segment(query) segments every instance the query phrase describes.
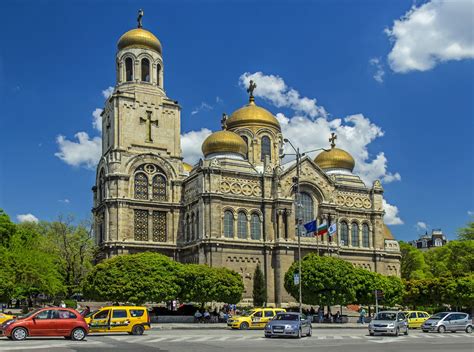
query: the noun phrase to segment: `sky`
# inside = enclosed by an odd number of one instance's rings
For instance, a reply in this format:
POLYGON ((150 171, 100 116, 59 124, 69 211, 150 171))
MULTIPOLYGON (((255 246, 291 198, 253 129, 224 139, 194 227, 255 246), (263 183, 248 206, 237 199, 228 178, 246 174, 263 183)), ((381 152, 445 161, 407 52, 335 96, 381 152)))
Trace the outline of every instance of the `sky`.
POLYGON ((328 146, 331 131, 338 135, 337 146, 350 152, 356 161, 355 171, 370 186, 375 179, 381 179, 385 192, 385 220, 398 240, 413 240, 426 231, 441 228, 450 239, 456 238, 456 230, 472 219, 474 212, 473 132, 474 94, 474 0, 430 1, 217 1, 7 1, 0 2, 1 21, 0 56, 0 148, 0 205, 15 222, 43 220, 52 221, 60 214, 73 214, 79 220, 90 218, 96 164, 100 154, 101 133, 97 118, 115 83, 115 59, 117 39, 126 31, 135 27, 138 7, 144 10, 143 25, 160 39, 163 49, 165 91, 182 106, 182 147, 185 161, 195 163, 201 156, 198 146, 211 131, 219 130, 222 112, 229 114, 247 102, 246 85, 251 78, 257 82, 256 102, 278 116, 284 136, 305 150, 328 146))

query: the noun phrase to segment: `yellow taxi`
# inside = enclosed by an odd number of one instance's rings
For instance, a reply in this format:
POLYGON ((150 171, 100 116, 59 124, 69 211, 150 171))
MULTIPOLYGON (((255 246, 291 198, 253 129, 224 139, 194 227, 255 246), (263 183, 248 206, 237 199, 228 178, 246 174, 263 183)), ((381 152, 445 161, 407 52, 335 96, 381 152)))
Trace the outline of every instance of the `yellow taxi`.
POLYGON ((255 308, 247 313, 229 318, 227 322, 227 326, 233 329, 239 329, 243 330, 252 329, 264 329, 265 325, 279 312, 286 312, 286 310, 281 308, 255 308))
POLYGON ((13 319, 16 317, 13 315, 11 315, 3 313, 0 312, 0 324, 1 324, 6 321, 9 320, 13 319))
POLYGON ((133 335, 142 335, 144 331, 150 329, 150 318, 146 307, 134 306, 108 306, 88 314, 84 319, 90 328, 90 333, 119 332, 126 332, 133 335))
POLYGON ((404 313, 407 318, 409 328, 413 329, 414 328, 420 328, 423 323, 430 317, 430 314, 426 312, 422 311, 405 311, 404 313))

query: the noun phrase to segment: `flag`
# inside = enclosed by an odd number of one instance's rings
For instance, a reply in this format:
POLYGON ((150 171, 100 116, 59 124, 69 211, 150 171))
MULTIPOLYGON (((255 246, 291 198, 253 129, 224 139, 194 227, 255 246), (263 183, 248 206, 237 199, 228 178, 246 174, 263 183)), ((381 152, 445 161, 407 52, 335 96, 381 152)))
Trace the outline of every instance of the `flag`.
POLYGON ((326 222, 325 222, 321 224, 320 224, 317 229, 317 236, 320 236, 326 234, 328 231, 328 227, 326 222))
POLYGON ((316 232, 317 226, 316 220, 312 220, 314 221, 309 222, 303 225, 306 230, 308 234, 309 233, 316 232))
POLYGON ((329 225, 328 231, 330 235, 334 235, 332 234, 336 233, 337 229, 337 226, 335 222, 334 225, 333 223, 330 227, 329 225))

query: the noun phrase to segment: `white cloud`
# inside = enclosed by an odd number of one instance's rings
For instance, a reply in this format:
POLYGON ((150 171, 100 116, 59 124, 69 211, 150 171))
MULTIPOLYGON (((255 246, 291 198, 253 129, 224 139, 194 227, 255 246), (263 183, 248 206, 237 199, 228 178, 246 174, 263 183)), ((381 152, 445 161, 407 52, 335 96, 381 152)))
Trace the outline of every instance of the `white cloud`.
POLYGON ((101 137, 94 137, 90 139, 88 134, 85 132, 79 132, 75 134, 78 142, 67 140, 64 136, 60 135, 57 137, 57 141, 59 148, 59 152, 55 153, 56 156, 68 164, 74 166, 83 166, 87 168, 92 169, 96 166, 101 156, 101 137))
POLYGON ((415 70, 426 71, 435 67, 438 63, 453 60, 474 59, 473 0, 458 0, 454 1, 444 0, 434 0, 418 7, 414 6, 403 16, 399 19, 394 21, 393 27, 384 31, 395 44, 387 57, 391 68, 395 72, 404 73, 415 70))
POLYGON ((205 102, 201 102, 201 104, 197 107, 196 107, 191 111, 191 115, 194 115, 199 113, 202 111, 208 111, 213 110, 213 106, 205 102))
POLYGON ((373 58, 369 60, 369 63, 375 68, 375 72, 373 76, 373 77, 377 82, 382 83, 383 83, 383 78, 385 74, 385 72, 382 64, 380 58, 373 58))
POLYGON ((390 225, 400 225, 404 224, 403 220, 399 217, 399 212, 398 207, 390 204, 386 202, 385 198, 383 201, 383 207, 385 211, 384 220, 385 224, 390 225))
POLYGON ((428 229, 428 225, 424 222, 420 221, 418 221, 415 226, 418 231, 426 231, 428 229))
POLYGON ((474 216, 474 211, 467 211, 467 214, 470 216, 474 216))
POLYGON ((64 199, 58 200, 58 202, 68 204, 70 203, 70 200, 66 198, 64 199))
POLYGON ((30 213, 26 214, 21 214, 17 215, 17 220, 22 223, 25 222, 31 222, 38 223, 39 221, 39 219, 37 217, 30 213))
POLYGON ((109 87, 102 91, 102 95, 103 95, 105 99, 107 99, 112 95, 114 91, 114 87, 110 86, 109 87))
POLYGON ((94 128, 100 132, 102 132, 102 116, 101 116, 103 109, 97 108, 92 112, 93 120, 93 122, 92 123, 94 128))
POLYGON ((203 142, 212 132, 212 131, 206 128, 202 128, 201 130, 197 131, 192 131, 185 133, 181 136, 181 142, 182 154, 185 161, 191 164, 195 163, 202 157, 201 146, 203 142))
POLYGON ((218 96, 216 96, 216 100, 215 98, 217 104, 223 104, 223 99, 222 99, 218 96))
POLYGON ((286 107, 294 110, 295 112, 310 116, 311 118, 322 117, 326 117, 327 114, 324 108, 317 105, 317 100, 313 98, 301 97, 299 92, 292 88, 288 87, 281 77, 273 75, 266 75, 261 72, 250 73, 246 72, 240 76, 239 83, 245 90, 248 86, 251 79, 257 84, 254 94, 255 97, 262 97, 277 107, 286 107))

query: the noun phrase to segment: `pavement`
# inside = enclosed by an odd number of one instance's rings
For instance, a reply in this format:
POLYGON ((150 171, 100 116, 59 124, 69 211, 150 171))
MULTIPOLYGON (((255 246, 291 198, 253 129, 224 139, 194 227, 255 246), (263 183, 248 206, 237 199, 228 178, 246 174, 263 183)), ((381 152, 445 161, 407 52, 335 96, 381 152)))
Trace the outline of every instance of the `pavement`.
POLYGON ((398 352, 403 351, 430 352, 435 351, 472 352, 474 347, 474 335, 462 332, 441 334, 435 333, 424 333, 417 330, 410 330, 409 336, 369 336, 366 329, 323 329, 313 325, 313 336, 300 339, 264 338, 262 330, 251 330, 247 331, 219 329, 167 330, 155 329, 149 330, 142 336, 131 336, 127 334, 90 334, 85 341, 76 342, 58 338, 33 338, 20 342, 11 341, 0 337, 0 351, 70 352, 121 351, 133 351, 212 352, 216 351, 237 352, 247 351, 258 352, 266 352, 287 351, 291 349, 295 349, 302 352, 319 350, 326 348, 334 352, 347 352, 349 348, 351 352, 398 352))
MULTIPOLYGON (((198 329, 213 330, 217 330, 228 329, 227 324, 225 323, 201 323, 203 324, 195 323, 153 323, 152 325, 153 329, 166 330, 194 330, 198 329)), ((367 329, 368 324, 346 323, 342 324, 334 323, 326 323, 328 324, 320 323, 313 323, 312 325, 314 329, 367 329)))

